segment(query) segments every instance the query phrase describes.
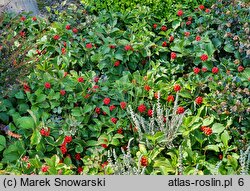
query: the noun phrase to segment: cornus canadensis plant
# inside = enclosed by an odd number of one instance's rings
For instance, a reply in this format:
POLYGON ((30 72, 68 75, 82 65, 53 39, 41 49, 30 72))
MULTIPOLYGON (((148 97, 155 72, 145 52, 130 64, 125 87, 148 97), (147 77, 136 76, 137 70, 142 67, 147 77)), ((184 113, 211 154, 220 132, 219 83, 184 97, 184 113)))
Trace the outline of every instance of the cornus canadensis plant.
MULTIPOLYGON (((128 112, 130 113, 132 120, 138 131, 139 135, 139 141, 142 141, 143 137, 144 134, 149 135, 154 135, 159 132, 163 133, 164 139, 161 143, 163 142, 164 143, 166 147, 172 147, 173 145, 173 141, 176 137, 177 136, 177 132, 182 123, 183 119, 184 116, 186 112, 184 111, 180 113, 179 111, 178 113, 178 93, 176 94, 176 98, 172 109, 166 109, 164 113, 164 109, 160 103, 160 93, 158 92, 157 104, 153 106, 153 108, 149 115, 152 116, 148 119, 146 119, 139 115, 134 113, 134 112, 131 106, 128 107, 128 112)), ((148 144, 148 140, 146 139, 147 144, 148 144)))
POLYGON ((121 150, 123 154, 122 159, 119 157, 117 157, 115 150, 113 150, 113 154, 114 162, 112 159, 112 154, 109 150, 108 153, 108 165, 105 167, 107 172, 109 169, 110 168, 112 174, 117 175, 143 175, 145 171, 146 167, 145 165, 141 164, 141 160, 143 156, 141 156, 140 155, 137 166, 135 160, 132 158, 130 150, 131 141, 134 139, 132 138, 128 141, 127 151, 126 153, 122 147, 121 150))

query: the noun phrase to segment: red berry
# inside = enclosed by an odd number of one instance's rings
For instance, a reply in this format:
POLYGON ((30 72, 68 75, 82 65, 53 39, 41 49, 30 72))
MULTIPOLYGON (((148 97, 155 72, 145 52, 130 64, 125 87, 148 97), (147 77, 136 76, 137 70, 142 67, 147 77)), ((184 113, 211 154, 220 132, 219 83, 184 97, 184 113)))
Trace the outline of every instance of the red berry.
POLYGON ((106 149, 107 147, 108 149, 108 145, 106 144, 101 144, 102 147, 106 149))
POLYGON ((167 46, 167 42, 165 40, 162 44, 162 47, 166 47, 167 46))
POLYGON ((108 105, 110 102, 111 101, 110 98, 104 98, 103 103, 106 105, 108 105))
POLYGON ((161 29, 162 31, 166 31, 167 29, 167 27, 166 26, 162 26, 161 29))
POLYGON ((199 9, 203 10, 205 7, 204 5, 199 5, 199 9))
POLYGON ((63 47, 61 50, 62 54, 66 54, 66 48, 63 47))
POLYGON ((202 72, 207 72, 207 68, 205 67, 203 67, 202 70, 202 72))
POLYGON ((149 85, 145 85, 144 88, 147 92, 148 91, 151 89, 149 85))
POLYGON ((153 28, 156 29, 157 28, 157 24, 153 24, 153 28))
POLYGON ((19 33, 22 38, 24 38, 26 34, 24 31, 20 31, 19 33))
POLYGON ((141 114, 142 113, 146 111, 146 106, 143 104, 142 104, 138 106, 138 110, 141 114))
POLYGON ((177 13, 178 16, 182 16, 183 15, 183 11, 182 10, 178 10, 177 13))
POLYGON ((190 36, 190 32, 186 32, 188 31, 184 32, 184 34, 187 38, 188 37, 190 36))
POLYGON ((141 166, 147 167, 146 166, 148 165, 148 161, 146 157, 147 156, 142 156, 141 161, 140 159, 141 166))
POLYGON ((59 40, 60 36, 58 35, 54 35, 53 39, 54 37, 54 40, 59 40))
POLYGON ((123 134, 123 129, 121 128, 120 127, 117 131, 118 134, 123 134))
POLYGON ((110 45, 109 46, 111 49, 115 49, 117 47, 114 45, 110 45))
POLYGON ((42 166, 41 171, 43 172, 47 172, 49 168, 49 166, 42 166))
POLYGON ((70 25, 66 25, 65 29, 66 28, 68 30, 72 29, 71 28, 71 26, 70 25))
POLYGON ((60 93, 63 97, 66 93, 66 91, 64 90, 60 90, 60 93))
POLYGON ((121 109, 125 109, 126 107, 126 102, 121 102, 120 105, 121 109))
POLYGON ((200 41, 201 39, 201 37, 200 36, 196 36, 196 41, 200 41))
POLYGON ((199 96, 199 97, 196 98, 195 101, 197 105, 198 105, 202 104, 203 100, 203 98, 199 96))
POLYGON ((202 61, 206 61, 208 59, 208 55, 204 54, 200 56, 200 58, 202 61))
POLYGON ((91 43, 87 43, 89 44, 86 44, 86 48, 89 49, 91 49, 93 47, 91 43))
POLYGON ((181 90, 181 86, 179 84, 175 84, 174 87, 174 91, 177 92, 181 90))
POLYGON ((115 124, 117 123, 118 119, 116 118, 111 118, 111 122, 115 124))
POLYGON ((167 98, 167 101, 170 102, 174 102, 175 99, 173 95, 169 95, 167 98))
POLYGON ((197 74, 201 71, 200 70, 198 67, 195 67, 193 70, 194 73, 197 74))
POLYGON ((217 67, 213 67, 212 69, 212 73, 215 74, 217 74, 219 72, 219 68, 217 67))
POLYGON ((72 29, 73 33, 76 33, 74 34, 78 33, 78 29, 77 28, 74 28, 72 29))
POLYGON ((110 111, 114 110, 116 107, 117 106, 112 105, 109 107, 110 111))
POLYGON ((221 154, 220 153, 218 157, 220 161, 221 160, 223 159, 223 155, 221 154))
POLYGON ((170 36, 169 38, 169 42, 173 42, 174 40, 174 36, 170 36))
POLYGON ((78 160, 82 159, 81 158, 81 154, 80 153, 76 153, 75 155, 75 159, 78 160))
POLYGON ((186 25, 190 25, 192 22, 191 21, 187 21, 186 24, 186 25))
POLYGON ((240 72, 244 71, 244 67, 243 66, 239 66, 238 68, 238 72, 240 72))
POLYGON ((37 18, 35 16, 31 19, 34 21, 37 21, 37 18))
POLYGON ((102 168, 106 168, 104 167, 108 165, 108 161, 106 161, 101 165, 102 168))
POLYGON ((157 99, 159 98, 158 93, 159 92, 155 92, 154 94, 154 98, 157 99))
POLYGON ((114 64, 115 67, 118 67, 120 64, 120 60, 117 60, 114 64))
POLYGON ((171 52, 171 59, 173 59, 173 60, 177 57, 175 52, 171 52))
POLYGON ((44 85, 44 86, 46 89, 50 89, 51 88, 51 84, 48 82, 47 81, 44 85))
POLYGON ((152 117, 153 113, 153 110, 151 109, 149 109, 147 113, 148 116, 151 117, 152 117))
POLYGON ((70 143, 72 141, 72 137, 70 136, 65 136, 64 140, 66 143, 70 143))
POLYGON ((60 149, 63 155, 64 154, 68 151, 67 150, 66 145, 65 147, 64 145, 60 147, 60 149))
POLYGON ((207 13, 209 13, 211 10, 207 8, 205 11, 207 13))
POLYGON ((181 114, 185 112, 185 109, 182 107, 178 107, 177 110, 177 114, 181 114))
POLYGON ((25 15, 24 17, 23 15, 21 18, 20 16, 20 21, 25 21, 26 19, 25 15))
POLYGON ((96 113, 99 114, 101 113, 101 109, 98 107, 96 107, 95 110, 96 113))
POLYGON ((128 45, 127 45, 123 48, 127 51, 132 50, 132 46, 128 45))
POLYGON ((204 134, 208 136, 212 134, 212 129, 209 127, 208 127, 203 131, 204 133, 204 134))
POLYGON ((84 82, 84 78, 83 77, 79 77, 78 80, 78 82, 81 82, 79 83, 84 82))
POLYGON ((82 167, 78 167, 77 170, 78 174, 81 174, 83 170, 83 168, 82 167))
POLYGON ((192 21, 192 17, 190 15, 188 18, 188 21, 192 21))

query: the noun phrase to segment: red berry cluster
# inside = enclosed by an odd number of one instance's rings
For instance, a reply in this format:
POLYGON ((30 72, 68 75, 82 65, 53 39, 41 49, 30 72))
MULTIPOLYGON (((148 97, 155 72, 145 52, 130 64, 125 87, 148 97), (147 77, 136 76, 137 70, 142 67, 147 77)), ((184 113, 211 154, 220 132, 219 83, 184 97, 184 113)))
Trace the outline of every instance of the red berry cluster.
POLYGON ((212 134, 212 129, 211 128, 206 126, 202 126, 201 129, 202 132, 204 132, 204 134, 208 136, 212 134))
POLYGON ((125 109, 127 104, 125 103, 127 102, 120 102, 120 105, 121 109, 125 109))
POLYGON ((24 83, 23 86, 25 92, 31 92, 30 88, 28 84, 24 83))
POLYGON ((142 113, 146 111, 146 106, 143 104, 142 104, 138 106, 138 110, 141 114, 142 113))
POLYGON ((47 81, 44 85, 44 86, 46 89, 50 89, 51 88, 51 84, 48 82, 47 81))
POLYGON ((82 159, 81 158, 81 154, 80 153, 76 153, 75 155, 75 159, 78 160, 82 159))
POLYGON ((174 102, 175 99, 173 95, 169 95, 167 98, 167 101, 170 102, 174 102))
POLYGON ((47 129, 47 130, 43 128, 40 130, 40 134, 43 136, 48 137, 50 134, 50 128, 47 129))
POLYGON ((142 156, 141 161, 140 159, 141 166, 145 166, 144 167, 148 166, 148 160, 146 156, 142 156))
POLYGON ((60 148, 60 149, 63 155, 64 154, 67 152, 67 147, 66 147, 68 143, 70 143, 72 141, 72 137, 70 136, 65 136, 64 140, 60 148))
POLYGON ((49 166, 45 166, 47 165, 43 166, 42 165, 41 171, 43 172, 47 172, 49 168, 49 166))
POLYGON ((124 48, 126 51, 133 50, 132 46, 130 45, 126 45, 124 48))
POLYGON ((185 111, 184 107, 180 107, 182 106, 178 107, 176 112, 178 113, 176 114, 181 114, 185 112, 185 111))
POLYGON ((202 61, 206 61, 208 59, 208 55, 204 54, 200 56, 200 58, 202 61))
POLYGON ((197 105, 198 105, 202 104, 203 100, 204 99, 200 96, 196 98, 195 101, 197 105))

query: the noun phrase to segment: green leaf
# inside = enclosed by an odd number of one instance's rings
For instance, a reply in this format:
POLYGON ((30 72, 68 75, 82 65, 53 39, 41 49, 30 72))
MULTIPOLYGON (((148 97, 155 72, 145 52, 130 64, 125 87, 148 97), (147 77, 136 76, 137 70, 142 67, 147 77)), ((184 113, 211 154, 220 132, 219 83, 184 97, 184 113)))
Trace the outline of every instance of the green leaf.
POLYGON ((4 163, 8 163, 13 162, 17 160, 26 152, 24 146, 24 145, 22 141, 16 141, 7 148, 4 150, 3 154, 3 158, 2 162, 4 163))
POLYGON ((32 117, 22 117, 18 119, 17 120, 17 126, 21 127, 19 128, 28 129, 32 129, 36 126, 35 125, 34 121, 32 117))
POLYGON ((115 59, 120 60, 122 61, 123 59, 123 55, 120 53, 116 53, 115 55, 115 59))
POLYGON ((81 111, 79 107, 75 108, 74 108, 70 111, 72 112, 72 116, 78 117, 82 115, 81 111))
POLYGON ((45 101, 47 96, 44 94, 39 94, 37 97, 36 102, 39 103, 44 102, 45 101))
POLYGON ((90 147, 91 146, 96 146, 97 145, 97 141, 93 140, 90 140, 86 142, 86 146, 90 147))
POLYGON ((208 126, 212 124, 214 120, 214 119, 213 115, 212 117, 209 117, 203 120, 203 124, 201 125, 205 126, 208 126))
POLYGON ((180 26, 181 22, 176 20, 177 21, 172 22, 172 27, 174 31, 180 26))
POLYGON ((143 144, 139 144, 139 148, 140 152, 144 155, 147 155, 147 150, 145 145, 143 144))
POLYGON ((183 90, 183 91, 179 93, 180 96, 184 98, 187 98, 192 99, 192 96, 190 92, 188 91, 183 90))
POLYGON ((110 144, 116 146, 118 146, 120 143, 118 139, 115 139, 113 138, 110 144))
POLYGON ((1 152, 4 148, 5 150, 6 144, 6 140, 4 136, 0 135, 0 150, 1 152))
POLYGON ((82 153, 83 151, 83 147, 81 145, 77 145, 75 149, 75 152, 78 153, 82 153))
POLYGON ((224 125, 219 123, 215 123, 214 125, 213 123, 212 130, 213 133, 218 133, 219 134, 224 131, 225 127, 224 125))
POLYGON ((19 99, 24 99, 25 97, 24 98, 24 93, 20 91, 21 92, 19 92, 16 94, 15 95, 16 98, 19 99))
POLYGON ((228 148, 228 142, 230 138, 229 133, 228 135, 228 131, 225 130, 221 135, 221 140, 226 148, 227 146, 228 148))
POLYGON ((33 132, 32 136, 31 137, 31 143, 29 144, 34 145, 35 145, 39 144, 41 139, 41 135, 38 129, 35 129, 33 132))
POLYGON ((224 49, 226 52, 233 53, 235 49, 233 45, 231 44, 226 44, 224 47, 224 49))
POLYGON ((93 110, 93 106, 86 104, 88 105, 85 105, 83 109, 83 113, 87 113, 93 110))
POLYGON ((67 165, 68 166, 70 166, 72 163, 72 161, 70 157, 65 157, 63 163, 67 165))
POLYGON ((221 151, 219 150, 219 146, 217 145, 208 145, 203 149, 206 150, 212 150, 216 152, 217 152, 221 151))
POLYGON ((112 137, 115 138, 124 138, 124 135, 120 134, 116 134, 112 137))

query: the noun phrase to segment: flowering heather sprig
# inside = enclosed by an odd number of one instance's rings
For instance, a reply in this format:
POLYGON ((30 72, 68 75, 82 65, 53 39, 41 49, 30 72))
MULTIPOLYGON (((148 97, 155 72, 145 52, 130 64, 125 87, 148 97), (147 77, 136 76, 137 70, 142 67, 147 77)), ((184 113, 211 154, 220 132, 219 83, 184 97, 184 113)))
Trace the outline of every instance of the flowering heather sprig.
MULTIPOLYGON (((144 133, 153 135, 157 132, 163 132, 165 136, 165 146, 168 147, 172 147, 172 142, 177 135, 177 132, 183 120, 183 118, 186 112, 184 111, 178 114, 176 114, 179 107, 178 106, 178 93, 177 91, 176 98, 174 104, 174 106, 172 110, 168 109, 165 111, 165 116, 164 114, 164 110, 160 103, 160 94, 158 91, 158 97, 156 106, 154 105, 152 109, 152 115, 149 119, 145 119, 141 116, 137 114, 134 113, 130 105, 128 111, 130 114, 133 122, 137 128, 138 129, 139 137, 139 141, 141 141, 144 133), (156 108, 156 113, 155 110, 155 106, 156 108)), ((148 145, 148 141, 146 138, 146 142, 148 145)))
POLYGON ((103 168, 107 168, 109 167, 113 170, 113 174, 116 175, 143 175, 145 171, 146 167, 146 166, 141 167, 141 162, 142 156, 139 157, 138 163, 136 166, 135 160, 132 158, 130 150, 130 146, 133 139, 132 137, 128 142, 127 151, 126 153, 122 147, 121 150, 123 154, 122 156, 118 157, 114 148, 113 152, 109 150, 108 153, 108 161, 107 159, 108 164, 103 168), (111 159, 113 158, 114 160, 111 159))
POLYGON ((183 175, 183 169, 184 171, 183 166, 183 157, 182 146, 179 147, 179 151, 178 166, 178 175, 183 175))
POLYGON ((244 153, 241 149, 240 154, 240 158, 239 160, 241 168, 240 175, 247 175, 249 174, 250 160, 250 146, 249 145, 245 152, 244 153))

